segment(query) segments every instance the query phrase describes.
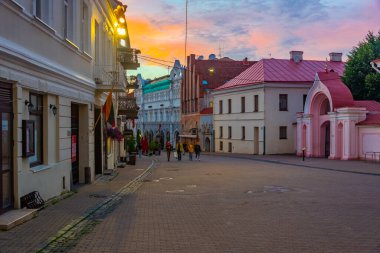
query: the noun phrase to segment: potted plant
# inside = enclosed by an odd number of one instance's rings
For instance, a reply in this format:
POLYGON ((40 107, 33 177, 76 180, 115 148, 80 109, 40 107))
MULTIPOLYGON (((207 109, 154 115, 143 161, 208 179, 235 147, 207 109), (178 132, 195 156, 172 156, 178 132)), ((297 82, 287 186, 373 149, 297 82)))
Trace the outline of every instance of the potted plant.
POLYGON ((136 163, 136 141, 133 135, 131 135, 131 136, 127 141, 127 150, 129 154, 129 159, 127 164, 131 165, 135 165, 136 163))
POLYGON ((155 141, 151 141, 149 144, 149 155, 152 155, 153 153, 155 154, 158 149, 158 145, 155 141))

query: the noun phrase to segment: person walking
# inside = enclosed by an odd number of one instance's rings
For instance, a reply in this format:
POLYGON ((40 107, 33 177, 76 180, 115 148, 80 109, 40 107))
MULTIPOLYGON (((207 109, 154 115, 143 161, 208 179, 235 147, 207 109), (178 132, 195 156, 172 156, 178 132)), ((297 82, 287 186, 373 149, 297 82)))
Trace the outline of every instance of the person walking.
POLYGON ((172 146, 169 140, 167 140, 165 147, 166 147, 167 155, 167 160, 169 163, 170 159, 170 158, 172 146))
POLYGON ((200 161, 200 158, 201 148, 199 144, 200 143, 196 143, 195 148, 195 159, 199 161, 200 161))
POLYGON ((178 161, 181 161, 181 158, 183 150, 183 146, 181 142, 179 140, 176 145, 177 157, 178 161))
POLYGON ((193 159, 194 147, 192 143, 191 142, 188 146, 189 160, 192 161, 193 159))

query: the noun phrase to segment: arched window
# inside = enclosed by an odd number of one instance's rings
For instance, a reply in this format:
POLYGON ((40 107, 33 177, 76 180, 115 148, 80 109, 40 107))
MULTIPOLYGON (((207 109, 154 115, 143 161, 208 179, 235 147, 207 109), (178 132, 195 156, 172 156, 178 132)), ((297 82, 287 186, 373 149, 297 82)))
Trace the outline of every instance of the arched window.
POLYGON ((329 112, 331 111, 330 106, 329 100, 327 99, 326 99, 322 102, 320 110, 320 115, 325 115, 329 112))

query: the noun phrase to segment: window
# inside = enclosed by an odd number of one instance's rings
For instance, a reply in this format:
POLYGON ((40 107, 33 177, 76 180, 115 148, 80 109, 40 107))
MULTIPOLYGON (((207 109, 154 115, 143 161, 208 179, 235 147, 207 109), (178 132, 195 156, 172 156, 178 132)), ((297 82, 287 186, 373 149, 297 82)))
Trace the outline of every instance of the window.
POLYGON ((49 12, 50 6, 50 0, 35 0, 35 16, 46 23, 47 24, 51 23, 50 22, 50 10, 49 12))
POLYGON ((280 94, 279 97, 279 110, 282 111, 288 111, 288 95, 286 94, 280 94))
POLYGON ((228 152, 232 152, 232 144, 230 141, 228 144, 228 152))
POLYGON ((228 99, 228 112, 230 115, 231 111, 231 99, 228 99))
POLYGON ((259 95, 254 95, 254 112, 258 112, 259 111, 259 107, 258 109, 259 105, 259 95))
POLYGON ((221 125, 219 128, 219 138, 223 138, 223 128, 221 125))
POLYGON ((73 1, 75 0, 64 0, 64 34, 65 38, 66 38, 73 42, 74 40, 74 5, 73 1))
POLYGON ((307 97, 307 94, 304 94, 303 97, 303 111, 304 109, 307 97))
POLYGON ((223 102, 221 99, 219 102, 219 114, 223 114, 223 102))
POLYGON ((245 126, 242 126, 242 140, 245 140, 245 126))
POLYGON ((223 151, 223 141, 220 141, 219 144, 219 150, 222 151, 223 151))
POLYGON ((280 129, 280 139, 287 139, 287 127, 285 126, 280 126, 279 131, 280 129))
MULTIPOLYGON (((86 52, 89 52, 90 46, 89 48, 90 32, 89 34, 90 29, 89 24, 90 24, 89 19, 89 11, 88 7, 86 3, 83 3, 82 10, 82 28, 81 32, 82 38, 81 37, 82 43, 82 50, 86 52)), ((111 52, 110 55, 112 55, 111 52)))
POLYGON ((43 119, 43 112, 42 95, 41 95, 30 93, 29 97, 29 101, 33 104, 33 106, 30 110, 30 114, 29 119, 34 121, 34 141, 35 139, 34 148, 35 152, 34 156, 30 156, 29 159, 30 165, 31 167, 42 164, 43 160, 42 154, 43 154, 43 119))
POLYGON ((228 139, 231 139, 232 133, 232 128, 230 125, 228 128, 228 139))
POLYGON ((241 112, 244 113, 245 111, 245 97, 241 97, 241 112))

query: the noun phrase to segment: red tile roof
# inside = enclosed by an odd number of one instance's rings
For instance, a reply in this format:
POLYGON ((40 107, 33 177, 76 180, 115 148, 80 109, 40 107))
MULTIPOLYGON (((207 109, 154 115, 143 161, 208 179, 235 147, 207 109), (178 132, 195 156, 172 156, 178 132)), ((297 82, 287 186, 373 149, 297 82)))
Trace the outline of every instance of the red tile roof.
POLYGON ((218 87, 223 84, 232 79, 251 66, 257 62, 253 61, 247 61, 244 65, 244 62, 242 61, 229 60, 224 58, 217 60, 195 60, 195 73, 200 75, 202 84, 203 80, 207 81, 207 85, 201 87, 207 89, 213 89, 218 87), (215 72, 210 73, 209 69, 213 68, 215 72))
POLYGON ((340 77, 338 73, 336 72, 318 72, 317 74, 319 79, 328 89, 330 93, 332 100, 332 108, 333 110, 337 108, 354 106, 354 100, 351 92, 347 86, 342 82, 340 77))
POLYGON ((327 69, 332 69, 337 72, 342 76, 344 69, 345 62, 340 62, 304 60, 297 63, 292 60, 282 59, 262 59, 251 67, 246 70, 236 77, 218 88, 216 89, 219 90, 233 88, 242 86, 262 83, 267 82, 288 82, 297 83, 312 82, 314 81, 315 73, 320 71, 324 71, 327 63, 327 69))
POLYGON ((380 126, 380 114, 367 114, 367 118, 365 120, 358 123, 356 124, 359 125, 376 125, 380 126))
POLYGON ((370 100, 363 100, 361 101, 354 101, 354 106, 359 107, 365 107, 368 111, 373 112, 380 112, 380 103, 376 101, 370 100))
POLYGON ((209 108, 205 108, 200 111, 200 114, 213 114, 213 107, 207 107, 209 108))

